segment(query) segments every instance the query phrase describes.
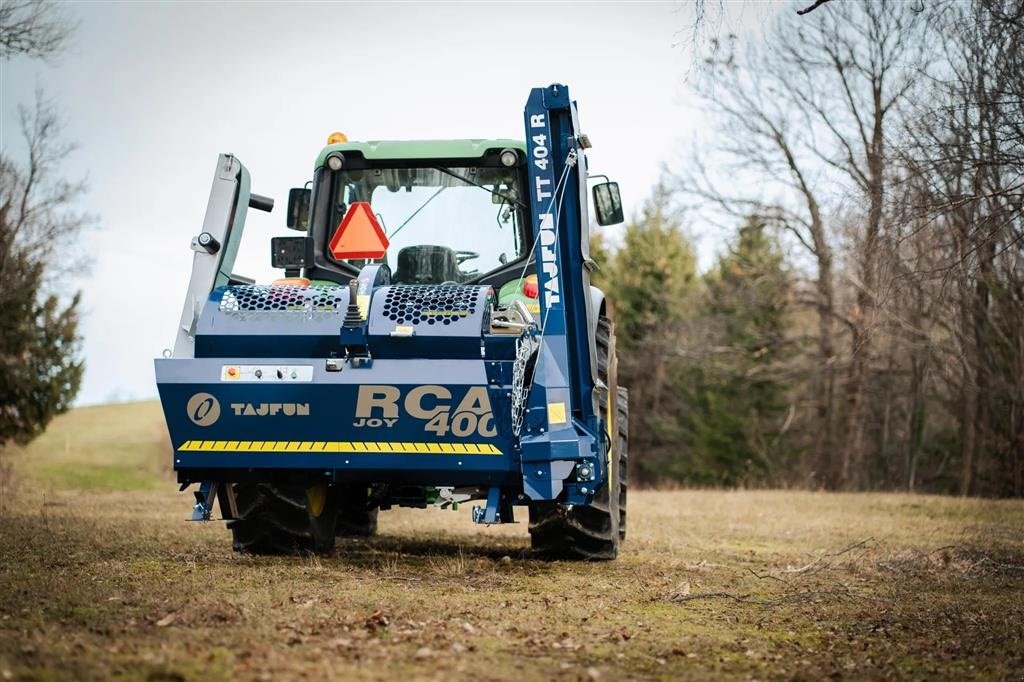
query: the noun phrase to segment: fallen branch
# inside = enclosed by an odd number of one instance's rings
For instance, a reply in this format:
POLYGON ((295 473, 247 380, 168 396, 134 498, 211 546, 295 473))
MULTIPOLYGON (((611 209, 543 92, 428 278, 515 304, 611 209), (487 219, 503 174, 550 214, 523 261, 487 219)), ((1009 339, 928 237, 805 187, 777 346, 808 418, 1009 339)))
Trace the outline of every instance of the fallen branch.
POLYGON ((754 604, 767 605, 772 602, 761 600, 754 600, 748 599, 749 595, 738 595, 726 592, 704 592, 706 593, 682 594, 678 594, 672 597, 670 601, 679 602, 684 602, 702 599, 723 598, 728 598, 743 603, 750 603, 754 604))
POLYGON ((631 572, 632 572, 637 582, 640 587, 646 594, 648 599, 652 601, 656 600, 656 596, 649 587, 643 580, 635 568, 631 568, 631 572))
POLYGON ((701 561, 695 564, 687 564, 684 568, 691 571, 696 570, 702 570, 706 568, 727 568, 728 564, 710 563, 705 560, 701 560, 701 561))
POLYGON ((726 598, 741 603, 762 606, 775 606, 786 603, 796 603, 817 597, 825 596, 829 597, 850 596, 848 590, 818 590, 794 592, 772 599, 756 599, 750 598, 749 594, 735 594, 727 592, 709 592, 689 594, 677 594, 671 597, 670 601, 679 603, 703 599, 726 598))
POLYGON ((929 552, 928 552, 927 556, 930 556, 944 550, 951 549, 957 549, 957 545, 947 545, 935 549, 929 552))
POLYGON ((789 581, 777 576, 775 576, 769 573, 761 574, 757 573, 754 569, 747 567, 746 570, 759 579, 770 579, 775 580, 784 584, 789 585, 789 581))
POLYGON ((838 551, 824 554, 804 566, 797 568, 789 568, 785 569, 785 573, 802 573, 807 571, 823 561, 823 560, 837 557, 847 553, 873 540, 873 537, 869 537, 850 545, 838 551))
POLYGON ((976 567, 987 563, 1002 569, 1018 571, 1024 571, 1024 565, 1020 565, 1008 564, 996 561, 987 556, 983 555, 980 559, 969 567, 965 572, 966 573, 976 567))

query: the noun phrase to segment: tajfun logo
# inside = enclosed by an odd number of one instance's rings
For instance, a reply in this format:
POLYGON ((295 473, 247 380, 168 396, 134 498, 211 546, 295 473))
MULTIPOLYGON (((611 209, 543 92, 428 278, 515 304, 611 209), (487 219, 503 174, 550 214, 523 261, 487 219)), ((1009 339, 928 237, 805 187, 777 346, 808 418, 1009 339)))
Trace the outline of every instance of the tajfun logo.
POLYGON ((208 393, 203 392, 193 395, 187 403, 186 410, 189 417, 196 425, 205 427, 214 424, 220 416, 221 407, 218 400, 212 395, 208 393))

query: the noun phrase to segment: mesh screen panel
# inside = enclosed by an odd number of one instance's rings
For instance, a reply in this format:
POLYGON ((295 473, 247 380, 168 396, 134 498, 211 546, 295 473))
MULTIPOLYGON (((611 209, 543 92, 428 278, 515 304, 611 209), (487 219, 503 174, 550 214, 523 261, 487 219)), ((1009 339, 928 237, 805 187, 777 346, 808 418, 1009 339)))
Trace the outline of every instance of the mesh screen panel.
POLYGON ((287 318, 292 317, 299 320, 324 318, 335 315, 343 315, 347 304, 347 293, 345 287, 339 286, 325 287, 321 286, 313 287, 302 285, 272 286, 265 285, 238 285, 227 287, 221 299, 218 310, 237 319, 249 319, 262 318, 270 316, 287 318))
POLYGON ((392 285, 387 291, 382 313, 388 319, 400 324, 418 325, 422 324, 433 325, 437 324, 450 325, 475 313, 480 302, 481 289, 477 287, 444 285, 392 285))

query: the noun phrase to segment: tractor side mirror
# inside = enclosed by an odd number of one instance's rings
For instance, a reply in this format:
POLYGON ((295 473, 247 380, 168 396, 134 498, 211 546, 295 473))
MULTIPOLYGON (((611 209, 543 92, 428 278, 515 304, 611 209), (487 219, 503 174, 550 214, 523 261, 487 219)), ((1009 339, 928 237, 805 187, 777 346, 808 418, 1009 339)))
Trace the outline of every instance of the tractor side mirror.
POLYGON ((624 218, 618 184, 614 182, 606 182, 593 186, 593 199, 599 225, 604 226, 623 222, 624 218))
POLYGON ((286 225, 288 228, 300 231, 307 231, 309 226, 309 220, 311 197, 311 190, 306 188, 292 188, 289 192, 288 206, 286 220, 286 225))

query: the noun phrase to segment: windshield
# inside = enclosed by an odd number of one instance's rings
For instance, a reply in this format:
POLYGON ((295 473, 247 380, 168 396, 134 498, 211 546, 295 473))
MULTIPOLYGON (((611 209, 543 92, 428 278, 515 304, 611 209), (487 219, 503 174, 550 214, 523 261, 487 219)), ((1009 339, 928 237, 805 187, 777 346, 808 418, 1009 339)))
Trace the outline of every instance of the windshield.
POLYGON ((330 234, 335 231, 352 202, 368 200, 390 243, 386 258, 395 283, 427 284, 460 283, 474 279, 524 255, 522 196, 516 169, 485 167, 436 167, 426 168, 380 168, 336 171, 330 234))

